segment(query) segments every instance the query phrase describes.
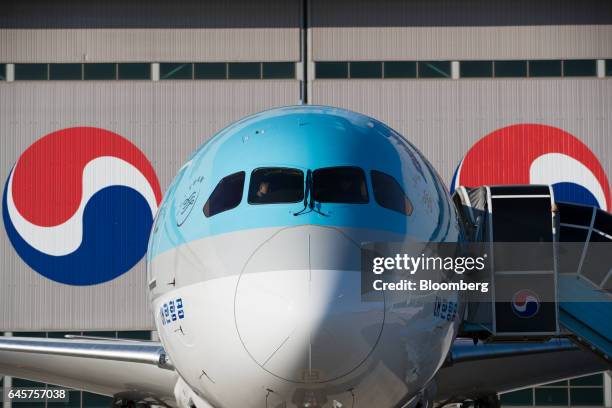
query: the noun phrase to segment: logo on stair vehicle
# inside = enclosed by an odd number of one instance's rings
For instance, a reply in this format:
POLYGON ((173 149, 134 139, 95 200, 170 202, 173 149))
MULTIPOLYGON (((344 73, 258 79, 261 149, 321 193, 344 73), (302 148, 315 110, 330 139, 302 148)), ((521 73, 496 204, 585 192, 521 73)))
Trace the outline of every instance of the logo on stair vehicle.
POLYGON ((525 289, 521 289, 514 294, 512 300, 512 309, 515 314, 519 317, 524 318, 530 318, 536 315, 540 308, 540 300, 537 294, 531 290, 525 289))

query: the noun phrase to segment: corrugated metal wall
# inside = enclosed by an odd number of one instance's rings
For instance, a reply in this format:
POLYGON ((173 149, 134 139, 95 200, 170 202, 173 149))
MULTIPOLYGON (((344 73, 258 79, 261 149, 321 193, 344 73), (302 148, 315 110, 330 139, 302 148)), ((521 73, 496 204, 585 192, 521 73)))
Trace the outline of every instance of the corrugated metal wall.
POLYGON ((0 10, 0 62, 129 62, 272 61, 296 61, 300 59, 299 30, 301 19, 300 0, 267 0, 254 2, 246 0, 186 0, 176 3, 160 0, 137 1, 101 0, 62 0, 51 3, 43 0, 6 0, 0 10))
POLYGON ((56 0, 51 2, 47 0, 3 0, 0 16, 0 27, 5 28, 49 29, 68 28, 98 29, 107 28, 137 28, 141 29, 160 28, 269 28, 298 27, 300 20, 300 0, 261 0, 257 1, 247 0, 183 0, 176 2, 165 0, 56 0))
POLYGON ((472 144, 496 129, 518 123, 537 123, 559 127, 579 138, 598 156, 607 174, 612 176, 612 80, 608 79, 530 79, 393 80, 327 80, 315 81, 313 88, 313 103, 343 107, 376 117, 398 131, 411 141, 426 155, 445 181, 449 183, 457 165, 472 144))
POLYGON ((437 60, 571 58, 600 58, 612 56, 612 2, 604 0, 587 0, 578 2, 570 0, 554 0, 532 1, 527 0, 509 1, 468 0, 464 1, 442 0, 438 1, 422 0, 403 1, 395 0, 380 2, 369 0, 312 0, 311 15, 313 60, 319 61, 400 60, 437 60))
POLYGON ((14 29, 0 29, 0 60, 13 63, 30 62, 52 63, 57 62, 162 62, 267 61, 296 61, 300 60, 299 49, 299 28, 250 28, 244 29, 224 28, 204 29, 97 29, 93 30, 73 29, 40 29, 36 30, 14 29))
POLYGON ((333 27, 313 28, 313 48, 315 61, 403 60, 478 60, 509 59, 544 59, 599 58, 612 56, 612 25, 577 25, 567 26, 551 25, 545 26, 502 27, 333 27))
MULTIPOLYGON (((299 0, 268 0, 253 2, 246 0, 187 0, 176 3, 160 0, 137 0, 128 2, 117 0, 62 0, 52 3, 42 0, 10 0, 2 4, 0 15, 0 63, 109 62, 171 62, 296 61, 300 60, 300 42, 301 4, 299 0)), ((147 155, 157 173, 163 192, 193 150, 224 126, 246 115, 272 107, 298 103, 301 96, 298 80, 227 81, 19 81, 11 83, 0 81, 0 153, 1 157, 0 178, 4 181, 19 155, 34 142, 50 132, 75 126, 95 126, 114 132, 130 140, 147 155)), ((45 278, 28 267, 16 253, 4 232, 0 237, 1 258, 0 303, 0 330, 114 330, 151 329, 152 321, 147 302, 144 260, 120 277, 99 285, 78 287, 61 284, 45 278)))
MULTIPOLYGON (((81 82, 30 82, 0 83, 0 153, 1 157, 0 178, 5 181, 12 166, 23 151, 39 138, 53 131, 74 126, 96 126, 115 132, 131 141, 147 155, 157 173, 163 192, 192 152, 221 128, 245 115, 272 107, 297 103, 299 96, 299 83, 295 81, 224 81, 112 82, 103 81, 81 82)), ((112 281, 94 286, 77 287, 60 284, 45 278, 28 267, 15 252, 4 232, 0 236, 0 265, 1 271, 0 294, 0 329, 5 330, 109 330, 151 329, 152 321, 146 298, 146 281, 144 260, 126 274, 112 281)))
POLYGON ((561 25, 608 24, 612 23, 612 3, 606 0, 538 0, 515 0, 511 1, 499 0, 385 0, 384 2, 371 0, 311 0, 311 10, 310 25, 314 27, 459 27, 480 26, 484 27, 561 25))
MULTIPOLYGON (((513 2, 484 0, 442 1, 308 0, 309 36, 300 36, 302 0, 226 0, 170 2, 159 0, 94 0, 86 2, 78 0, 10 0, 0 8, 0 63, 41 62, 127 62, 300 61, 304 37, 313 39, 308 45, 309 62, 327 60, 464 60, 471 59, 612 58, 612 3, 607 0, 518 0, 513 2)), ((149 157, 164 191, 174 174, 196 147, 225 125, 248 114, 271 107, 297 103, 300 97, 299 80, 193 81, 0 81, 0 179, 4 180, 18 156, 37 139, 55 130, 75 126, 96 126, 118 133, 134 143, 149 157)), ((499 79, 313 80, 310 102, 344 107, 374 116, 400 131, 426 154, 448 184, 460 159, 476 140, 497 129, 515 123, 541 123, 561 127, 586 143, 598 156, 608 174, 612 174, 610 135, 612 131, 612 82, 611 78, 499 79)), ((4 233, 0 235, 0 330, 105 330, 150 329, 151 319, 146 300, 144 262, 114 281, 90 287, 71 287, 48 280, 24 265, 4 233)))

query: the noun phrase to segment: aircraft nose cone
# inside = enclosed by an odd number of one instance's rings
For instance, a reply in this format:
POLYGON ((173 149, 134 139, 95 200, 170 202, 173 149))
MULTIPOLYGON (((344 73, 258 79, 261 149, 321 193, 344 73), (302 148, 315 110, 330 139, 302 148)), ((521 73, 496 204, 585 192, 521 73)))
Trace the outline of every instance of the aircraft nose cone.
POLYGON ((281 230, 257 249, 246 264, 237 283, 235 298, 235 323, 240 338, 246 350, 256 363, 275 376, 294 382, 307 383, 321 383, 347 375, 361 364, 375 347, 383 327, 384 317, 384 302, 362 302, 360 292, 360 249, 358 244, 336 229, 313 226, 300 226, 281 230))

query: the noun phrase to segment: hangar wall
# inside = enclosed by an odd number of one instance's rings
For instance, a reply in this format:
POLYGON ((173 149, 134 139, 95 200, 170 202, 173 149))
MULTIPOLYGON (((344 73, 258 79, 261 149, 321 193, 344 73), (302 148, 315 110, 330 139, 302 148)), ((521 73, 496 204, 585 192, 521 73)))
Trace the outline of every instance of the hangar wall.
MULTIPOLYGON (((165 1, 79 1, 65 0, 53 3, 35 0, 5 2, 0 13, 0 64, 63 63, 172 63, 297 62, 300 58, 300 9, 298 0, 269 0, 255 3, 243 0, 183 1, 179 5, 165 1)), ((300 84, 293 74, 293 79, 150 80, 155 78, 132 80, 6 80, 4 73, 0 73, 0 107, 0 176, 4 185, 14 164, 30 145, 51 132, 72 127, 98 127, 115 133, 129 140, 147 156, 154 169, 163 191, 193 151, 226 125, 249 114, 276 106, 295 104, 300 100, 300 84)), ((3 331, 106 330, 149 330, 153 328, 151 313, 148 309, 144 258, 127 272, 112 280, 95 285, 73 286, 48 279, 35 271, 18 256, 4 228, 0 237, 0 309, 0 327, 3 331)), ((58 201, 62 189, 58 186, 58 201)))
MULTIPOLYGON (((241 0, 183 1, 179 5, 161 0, 147 1, 9 0, 0 7, 0 69, 0 118, 0 177, 5 183, 12 166, 29 145, 50 132, 75 126, 97 126, 116 133, 133 142, 151 160, 163 192, 193 149, 226 125, 250 113, 277 106, 295 104, 307 95, 309 103, 336 105, 374 116, 402 133, 427 155, 447 184, 463 155, 476 141, 495 130, 514 123, 539 123, 560 127, 585 143, 599 158, 607 174, 612 174, 611 145, 612 77, 604 75, 581 78, 460 78, 454 68, 452 78, 317 79, 316 64, 327 61, 421 61, 596 59, 599 64, 612 59, 612 3, 605 0, 563 1, 441 0, 386 1, 383 7, 375 0, 264 0, 256 2, 241 0), (295 62, 295 73, 288 79, 218 79, 132 80, 15 80, 13 64, 40 63, 117 63, 140 62, 155 66, 159 63, 274 62, 295 62)), ((77 287, 50 281, 27 266, 16 253, 6 234, 1 232, 0 331, 49 330, 145 330, 153 328, 146 302, 144 262, 140 261, 133 269, 108 283, 77 287)))
POLYGON ((518 78, 485 77, 481 78, 463 78, 459 71, 464 61, 520 61, 595 59, 603 67, 612 57, 612 2, 589 0, 580 3, 569 0, 532 2, 523 0, 510 2, 480 0, 458 1, 388 1, 384 7, 372 0, 312 0, 309 11, 310 51, 309 86, 310 103, 344 107, 376 117, 397 130, 422 150, 439 172, 445 182, 449 183, 461 159, 474 143, 493 131, 513 124, 534 123, 558 127, 570 133, 589 147, 600 160, 606 174, 612 174, 610 135, 612 131, 612 83, 609 70, 585 77, 565 77, 561 74, 535 78, 528 73, 518 78), (367 62, 385 64, 397 62, 449 61, 448 77, 424 78, 419 75, 403 79, 385 77, 385 67, 378 75, 369 71, 353 78, 350 67, 345 78, 319 78, 316 70, 320 63, 334 62, 363 64, 367 62))
POLYGON ((538 123, 558 127, 570 133, 589 146, 599 158, 606 173, 612 175, 612 144, 609 139, 612 132, 612 82, 608 79, 525 79, 393 80, 317 80, 313 87, 313 99, 315 103, 342 107, 371 115, 390 125, 418 147, 432 163, 448 186, 454 172, 464 155, 475 142, 493 131, 516 123, 538 123))
POLYGON ((612 55, 612 5, 608 2, 597 0, 588 0, 580 3, 570 0, 556 1, 548 0, 533 2, 523 0, 510 2, 498 1, 471 0, 458 2, 449 0, 433 1, 421 0, 405 1, 389 0, 382 8, 378 2, 369 0, 342 0, 336 1, 312 0, 310 15, 312 38, 313 60, 318 61, 418 60, 536 59, 541 58, 600 58, 612 55))
POLYGON ((17 1, 7 1, 0 14, 0 59, 4 62, 20 63, 89 62, 145 62, 282 61, 296 61, 300 59, 299 46, 301 11, 299 0, 268 0, 261 2, 212 0, 204 2, 191 0, 181 1, 180 5, 162 1, 86 1, 64 0, 52 3, 37 0, 17 1))
POLYGON ((44 29, 36 30, 14 29, 0 29, 0 37, 3 41, 2 52, 3 59, 11 62, 44 63, 93 62, 150 62, 159 61, 178 62, 209 61, 297 61, 299 57, 299 30, 294 28, 279 28, 275 29, 257 28, 242 29, 222 28, 208 29, 96 29, 86 33, 81 29, 44 29))
POLYGON ((612 53, 612 26, 591 25, 571 26, 550 25, 544 26, 499 27, 367 27, 324 27, 313 29, 313 47, 315 60, 324 61, 328 60, 337 61, 341 60, 358 61, 381 60, 467 60, 551 58, 598 58, 612 53))
MULTIPOLYGON (((194 150, 227 124, 251 113, 273 106, 292 104, 299 100, 299 85, 297 81, 195 81, 178 83, 143 81, 126 83, 97 81, 80 83, 52 81, 37 83, 18 82, 0 85, 0 131, 3 136, 0 142, 0 178, 5 182, 13 164, 26 149, 39 138, 58 129, 82 126, 100 127, 118 134, 133 142, 150 159, 164 192, 179 169, 194 150)), ((4 313, 0 313, 0 327, 13 331, 32 330, 77 330, 86 328, 92 330, 118 330, 151 329, 152 321, 146 298, 145 263, 142 259, 132 270, 109 282, 91 286, 72 286, 55 282, 36 273, 18 257, 4 232, 0 236, 2 283, 0 287, 1 306, 4 313)))

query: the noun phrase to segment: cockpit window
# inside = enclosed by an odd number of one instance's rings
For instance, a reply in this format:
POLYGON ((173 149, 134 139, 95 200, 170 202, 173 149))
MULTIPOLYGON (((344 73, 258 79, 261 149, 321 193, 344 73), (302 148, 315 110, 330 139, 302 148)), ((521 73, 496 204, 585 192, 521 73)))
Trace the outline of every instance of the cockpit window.
POLYGON ((304 175, 301 170, 290 168, 260 168, 252 171, 249 189, 248 200, 250 204, 296 203, 304 200, 304 175))
POLYGON ((372 170, 371 174, 373 191, 376 202, 381 206, 390 210, 398 212, 405 215, 411 215, 413 211, 413 207, 411 201, 409 200, 401 186, 394 177, 380 171, 372 170))
POLYGON ((222 179, 215 188, 204 206, 203 210, 205 217, 211 217, 217 214, 234 208, 238 206, 242 199, 245 177, 245 172, 237 172, 222 179))
POLYGON ((368 195, 364 171, 360 168, 356 167, 334 167, 318 169, 313 172, 313 197, 315 201, 326 203, 337 203, 360 204, 368 203, 368 195))

